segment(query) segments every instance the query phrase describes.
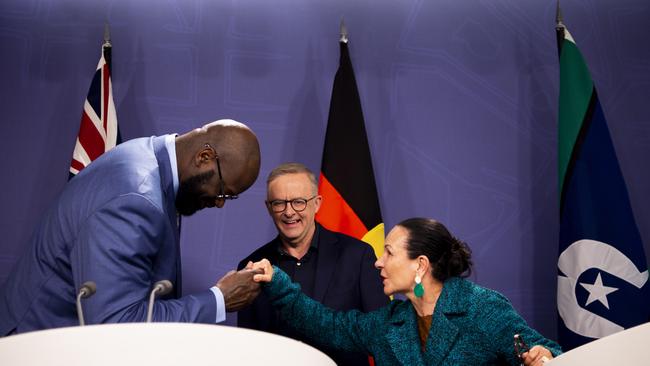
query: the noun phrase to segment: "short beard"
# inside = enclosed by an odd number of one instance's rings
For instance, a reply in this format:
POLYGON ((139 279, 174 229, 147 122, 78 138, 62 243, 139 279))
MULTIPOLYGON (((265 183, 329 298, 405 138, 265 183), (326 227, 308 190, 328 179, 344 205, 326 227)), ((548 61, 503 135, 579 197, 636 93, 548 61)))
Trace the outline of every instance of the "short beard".
POLYGON ((214 171, 205 172, 205 173, 198 174, 187 179, 180 183, 178 191, 176 195, 175 204, 178 214, 185 216, 189 216, 202 209, 203 203, 200 198, 203 194, 200 187, 207 182, 215 175, 214 171))

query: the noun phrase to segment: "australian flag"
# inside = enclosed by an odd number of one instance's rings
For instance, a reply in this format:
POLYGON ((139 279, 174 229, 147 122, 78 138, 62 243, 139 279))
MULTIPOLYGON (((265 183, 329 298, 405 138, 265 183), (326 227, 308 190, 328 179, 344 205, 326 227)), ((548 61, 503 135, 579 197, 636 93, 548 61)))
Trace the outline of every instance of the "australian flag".
POLYGON ((102 46, 102 53, 84 104, 78 136, 76 142, 69 171, 71 179, 95 159, 118 144, 119 137, 116 112, 113 100, 110 66, 111 52, 112 47, 107 39, 102 46))
POLYGON ((560 195, 560 230, 557 302, 559 314, 559 341, 565 351, 648 321, 650 313, 648 267, 639 231, 636 225, 626 188, 603 112, 587 66, 573 39, 559 18, 558 21, 558 39, 560 62, 559 148, 558 155, 560 195))

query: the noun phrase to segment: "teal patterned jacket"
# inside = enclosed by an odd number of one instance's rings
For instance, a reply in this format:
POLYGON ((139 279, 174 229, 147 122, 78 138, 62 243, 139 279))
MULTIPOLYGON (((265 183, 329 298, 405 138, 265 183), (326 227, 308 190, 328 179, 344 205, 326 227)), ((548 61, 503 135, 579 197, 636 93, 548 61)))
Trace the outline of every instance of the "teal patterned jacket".
POLYGON ((454 277, 445 282, 434 312, 425 352, 421 351, 417 327, 417 317, 410 301, 394 300, 387 306, 370 313, 356 311, 338 312, 327 308, 300 292, 300 286, 292 282, 286 273, 274 266, 273 280, 263 286, 275 307, 280 310, 282 318, 297 330, 324 346, 351 351, 365 352, 373 356, 377 366, 392 365, 519 365, 514 353, 513 334, 520 333, 528 346, 543 345, 556 356, 561 353, 560 347, 528 326, 512 307, 508 300, 498 292, 481 287, 465 279, 454 277))

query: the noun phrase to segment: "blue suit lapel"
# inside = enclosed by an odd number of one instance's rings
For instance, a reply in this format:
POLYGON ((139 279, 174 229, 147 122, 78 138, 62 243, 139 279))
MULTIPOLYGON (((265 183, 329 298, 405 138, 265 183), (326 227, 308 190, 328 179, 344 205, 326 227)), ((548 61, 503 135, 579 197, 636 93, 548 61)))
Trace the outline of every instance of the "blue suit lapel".
POLYGON ((180 221, 176 211, 175 202, 175 194, 173 186, 173 176, 170 164, 169 155, 165 145, 165 136, 160 136, 152 138, 153 142, 154 152, 158 163, 161 182, 161 187, 166 206, 166 210, 171 228, 174 233, 176 248, 176 276, 174 284, 175 295, 176 299, 182 296, 182 273, 180 247, 180 229, 179 225, 180 221))
POLYGON ((336 265, 338 261, 339 249, 336 244, 337 240, 336 236, 332 233, 324 229, 316 222, 316 230, 320 230, 319 235, 317 267, 313 298, 317 301, 322 303, 334 272, 336 265))

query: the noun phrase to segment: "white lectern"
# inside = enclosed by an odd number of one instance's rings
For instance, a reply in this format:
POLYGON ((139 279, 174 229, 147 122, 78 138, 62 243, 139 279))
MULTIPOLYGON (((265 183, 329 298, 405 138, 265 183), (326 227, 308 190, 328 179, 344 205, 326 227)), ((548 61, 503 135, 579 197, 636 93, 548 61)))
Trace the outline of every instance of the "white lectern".
POLYGON ((545 364, 549 366, 572 366, 576 365, 605 366, 649 365, 650 363, 647 352, 648 345, 650 344, 650 323, 646 323, 602 338, 591 342, 565 353, 545 364))
POLYGON ((0 364, 7 366, 19 365, 23 366, 50 365, 73 366, 77 365, 136 366, 151 365, 159 366, 196 365, 251 365, 255 364, 267 366, 276 365, 313 365, 334 366, 334 362, 322 352, 310 346, 292 339, 264 332, 225 326, 178 323, 127 323, 61 328, 27 333, 0 338, 0 364))

